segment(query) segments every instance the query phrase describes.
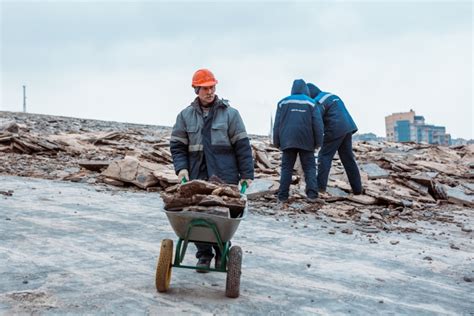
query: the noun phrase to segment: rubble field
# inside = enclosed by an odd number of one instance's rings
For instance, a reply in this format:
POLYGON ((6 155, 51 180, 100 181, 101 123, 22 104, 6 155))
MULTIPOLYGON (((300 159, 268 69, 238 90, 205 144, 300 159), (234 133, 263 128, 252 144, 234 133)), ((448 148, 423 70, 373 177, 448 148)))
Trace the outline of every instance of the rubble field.
MULTIPOLYGON (((408 143, 370 142, 356 142, 353 147, 360 168, 365 191, 363 195, 353 196, 342 165, 336 154, 331 171, 327 193, 323 196, 325 203, 313 204, 306 202, 304 191, 304 178, 300 165, 295 166, 290 202, 282 207, 277 207, 275 194, 278 188, 280 164, 280 151, 272 146, 268 137, 251 135, 251 142, 255 164, 256 179, 247 192, 250 211, 270 216, 283 213, 293 215, 314 213, 317 217, 325 216, 337 223, 353 223, 355 228, 370 235, 381 231, 408 230, 402 223, 415 223, 419 221, 456 223, 464 232, 472 232, 472 223, 455 220, 452 211, 472 212, 474 204, 474 145, 447 147, 408 143)), ((0 175, 10 175, 96 184, 101 183, 126 190, 146 190, 166 193, 175 191, 178 180, 173 168, 169 147, 171 128, 165 127, 11 112, 0 112, 0 175)), ((352 233, 353 229, 345 229, 343 233, 352 233)), ((0 194, 9 194, 0 187, 0 194)), ((417 232, 416 225, 411 230, 417 232)))
MULTIPOLYGON (((275 194, 279 187, 280 151, 272 146, 268 137, 251 135, 256 177, 246 193, 249 216, 240 226, 231 242, 244 250, 241 297, 236 302, 225 299, 223 293, 225 275, 216 273, 204 275, 183 269, 173 269, 172 289, 167 294, 156 293, 154 275, 161 239, 168 238, 177 240, 162 209, 187 206, 193 210, 212 210, 220 214, 239 213, 243 206, 237 187, 196 181, 181 186, 173 169, 169 146, 171 128, 44 115, 0 112, 0 241, 0 313, 120 313, 177 314, 181 313, 284 314, 387 314, 448 315, 473 314, 474 248, 473 244, 474 192, 474 146, 442 147, 422 144, 375 142, 355 142, 354 147, 365 191, 363 195, 353 196, 339 158, 334 158, 328 189, 320 203, 307 203, 301 166, 295 166, 290 202, 278 206, 275 194)), ((195 259, 192 253, 187 256, 188 264, 193 264, 195 259)))

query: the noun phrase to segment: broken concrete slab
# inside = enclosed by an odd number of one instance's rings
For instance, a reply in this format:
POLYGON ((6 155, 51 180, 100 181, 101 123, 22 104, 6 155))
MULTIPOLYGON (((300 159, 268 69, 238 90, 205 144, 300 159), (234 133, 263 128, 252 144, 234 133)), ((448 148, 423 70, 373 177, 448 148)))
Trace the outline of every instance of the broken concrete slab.
POLYGON ((416 182, 429 187, 430 186, 431 186, 432 181, 440 174, 437 172, 419 172, 415 174, 409 176, 409 178, 416 182))
POLYGON ((209 182, 204 180, 192 180, 180 185, 178 188, 178 193, 183 197, 190 197, 197 194, 201 194, 210 195, 215 189, 219 188, 219 185, 214 183, 209 182))
POLYGON ((342 201, 346 200, 344 199, 350 194, 346 192, 337 187, 328 186, 326 189, 326 192, 320 192, 318 196, 326 202, 331 203, 338 201, 342 201))
POLYGON ((215 206, 211 207, 201 206, 190 206, 183 208, 182 212, 197 212, 215 215, 227 218, 230 218, 230 212, 229 208, 225 207, 215 206))
POLYGON ((141 157, 142 157, 156 163, 167 164, 172 163, 172 157, 169 151, 164 148, 158 148, 158 149, 141 153, 141 157))
POLYGON ((255 179, 252 183, 247 189, 245 193, 248 199, 250 200, 255 199, 268 194, 274 194, 278 191, 279 185, 279 183, 273 180, 267 179, 255 179))
POLYGON ((339 197, 343 198, 349 196, 349 193, 337 187, 327 187, 326 190, 326 192, 335 197, 339 197))
POLYGON ((90 160, 86 161, 83 160, 78 162, 78 165, 84 168, 92 171, 96 171, 98 172, 106 168, 110 165, 111 161, 110 161, 90 160))
POLYGON ((124 182, 114 179, 105 177, 101 179, 103 183, 108 184, 114 186, 122 187, 126 184, 124 182))
POLYGON ((404 201, 404 200, 394 197, 389 194, 378 191, 373 191, 368 189, 365 191, 366 195, 367 195, 371 196, 381 201, 383 201, 387 203, 388 204, 398 205, 405 206, 404 201))
POLYGON ((126 156, 123 160, 117 161, 112 162, 107 169, 102 172, 103 176, 124 182, 132 183, 141 188, 145 189, 154 185, 160 181, 153 175, 153 171, 154 171, 159 169, 159 165, 147 162, 140 161, 135 157, 130 156, 126 156))
POLYGON ((391 174, 386 170, 378 166, 377 164, 373 163, 366 163, 364 164, 360 164, 359 166, 362 172, 368 173, 367 174, 369 179, 375 179, 388 178, 391 174))
POLYGON ((421 160, 417 160, 417 161, 412 162, 413 165, 422 166, 435 171, 443 173, 449 175, 460 175, 460 172, 458 168, 454 165, 445 164, 432 161, 421 160))
POLYGON ((185 207, 189 206, 198 205, 201 201, 202 199, 206 197, 206 195, 196 195, 189 197, 183 197, 179 195, 174 193, 169 193, 163 192, 162 191, 161 196, 164 202, 164 209, 170 211, 178 210, 182 210, 185 207))
POLYGON ((63 177, 63 180, 67 181, 76 182, 84 182, 88 180, 88 176, 90 173, 90 171, 88 170, 84 170, 75 173, 69 174, 68 175, 63 177))
POLYGON ((115 161, 110 164, 106 170, 101 173, 106 177, 130 183, 135 180, 137 174, 137 170, 139 165, 139 161, 134 157, 127 156, 123 160, 119 161, 115 161))
POLYGON ((221 196, 225 196, 237 198, 240 198, 240 192, 235 188, 228 186, 220 186, 211 192, 211 195, 221 196))
POLYGON ((474 183, 462 182, 464 183, 460 184, 469 190, 474 192, 474 183))
POLYGON ((371 196, 367 195, 348 195, 346 198, 346 199, 360 204, 367 205, 373 205, 377 203, 377 199, 371 196))
POLYGON ((407 179, 396 179, 397 182, 415 191, 424 196, 428 196, 429 194, 429 187, 411 180, 407 179))
POLYGON ((441 185, 446 195, 448 201, 454 203, 471 207, 474 207, 474 195, 466 195, 462 186, 454 187, 450 187, 446 185, 441 185))
POLYGON ((73 155, 77 155, 82 153, 96 150, 96 146, 91 144, 86 141, 87 135, 81 134, 55 134, 51 135, 48 135, 46 139, 51 142, 61 145, 61 149, 73 155))
POLYGON ((173 167, 169 165, 159 165, 158 169, 153 171, 153 175, 159 180, 163 187, 167 187, 176 184, 178 184, 178 178, 173 167))

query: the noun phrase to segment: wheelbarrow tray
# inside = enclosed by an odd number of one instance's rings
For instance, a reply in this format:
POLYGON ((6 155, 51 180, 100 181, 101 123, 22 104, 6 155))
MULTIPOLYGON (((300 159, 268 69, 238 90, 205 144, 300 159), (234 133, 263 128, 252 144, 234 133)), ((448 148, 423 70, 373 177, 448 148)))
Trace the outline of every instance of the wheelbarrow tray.
MULTIPOLYGON (((186 239, 187 228, 191 221, 197 219, 202 219, 215 224, 222 242, 226 242, 231 240, 239 225, 241 220, 246 218, 248 210, 246 205, 240 217, 234 218, 229 218, 212 214, 208 214, 203 212, 185 211, 165 211, 165 212, 172 227, 178 237, 182 239, 186 239)), ((207 242, 212 243, 217 243, 217 239, 213 231, 206 227, 193 227, 188 237, 189 241, 207 242)))

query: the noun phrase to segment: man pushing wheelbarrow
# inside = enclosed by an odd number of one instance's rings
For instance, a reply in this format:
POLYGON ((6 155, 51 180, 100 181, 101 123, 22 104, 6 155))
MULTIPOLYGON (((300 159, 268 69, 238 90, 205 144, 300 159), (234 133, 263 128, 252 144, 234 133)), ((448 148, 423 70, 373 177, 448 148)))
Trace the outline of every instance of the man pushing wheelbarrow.
MULTIPOLYGON (((215 94, 217 81, 212 72, 206 69, 200 69, 193 74, 192 85, 197 96, 193 102, 178 114, 171 136, 170 146, 174 167, 180 182, 198 179, 205 180, 216 178, 227 184, 234 185, 240 184, 243 190, 250 184, 254 177, 252 152, 248 136, 242 119, 238 111, 229 105, 228 101, 220 98, 215 94)), ((215 269, 221 268, 223 257, 222 250, 226 250, 222 240, 214 242, 195 242, 197 250, 196 256, 198 260, 195 271, 202 272, 208 272, 210 268, 212 259, 215 258, 215 269)), ((245 211, 239 217, 245 216, 245 211)))

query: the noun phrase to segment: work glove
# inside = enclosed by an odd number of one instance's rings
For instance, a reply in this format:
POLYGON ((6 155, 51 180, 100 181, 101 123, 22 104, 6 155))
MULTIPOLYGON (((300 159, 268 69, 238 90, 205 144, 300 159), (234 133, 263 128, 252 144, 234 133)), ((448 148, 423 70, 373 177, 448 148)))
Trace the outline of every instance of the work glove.
POLYGON ((181 180, 185 179, 185 182, 189 181, 189 174, 187 169, 181 169, 178 174, 178 182, 180 183, 184 182, 181 180))

